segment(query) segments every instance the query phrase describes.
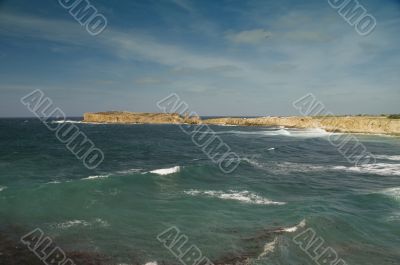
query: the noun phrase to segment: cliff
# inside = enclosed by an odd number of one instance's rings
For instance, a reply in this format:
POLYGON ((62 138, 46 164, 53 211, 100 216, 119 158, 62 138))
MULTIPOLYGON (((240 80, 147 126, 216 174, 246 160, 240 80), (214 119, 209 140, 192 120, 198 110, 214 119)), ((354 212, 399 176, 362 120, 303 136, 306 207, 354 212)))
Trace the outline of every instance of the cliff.
POLYGON ((176 113, 147 113, 125 112, 100 112, 96 113, 84 113, 84 122, 107 123, 122 123, 165 124, 180 124, 184 123, 197 124, 222 125, 255 126, 279 126, 301 128, 321 128, 327 131, 354 133, 387 134, 396 135, 400 135, 400 119, 391 119, 387 117, 369 116, 349 116, 307 117, 270 117, 248 118, 220 118, 200 120, 198 117, 183 117, 176 113))
POLYGON ((208 124, 229 125, 254 126, 280 126, 302 128, 321 128, 327 131, 354 133, 386 134, 400 135, 400 119, 390 119, 386 117, 370 116, 345 116, 341 117, 330 116, 326 117, 272 117, 250 118, 226 118, 210 119, 203 121, 208 124))
POLYGON ((109 112, 85 113, 83 122, 104 123, 112 123, 129 124, 133 123, 148 124, 170 124, 193 123, 198 123, 198 118, 194 117, 191 118, 187 117, 183 117, 176 113, 151 113, 129 112, 122 112, 113 111, 109 112))

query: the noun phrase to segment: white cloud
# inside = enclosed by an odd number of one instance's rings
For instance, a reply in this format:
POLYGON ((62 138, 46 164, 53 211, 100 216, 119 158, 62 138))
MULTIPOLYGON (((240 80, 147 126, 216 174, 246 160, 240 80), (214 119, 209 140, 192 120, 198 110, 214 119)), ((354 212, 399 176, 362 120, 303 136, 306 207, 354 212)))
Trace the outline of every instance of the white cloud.
POLYGON ((264 42, 267 38, 271 36, 270 32, 263 29, 252 29, 254 30, 249 30, 245 31, 237 32, 228 31, 225 36, 227 39, 235 43, 242 44, 257 44, 261 42, 264 42))

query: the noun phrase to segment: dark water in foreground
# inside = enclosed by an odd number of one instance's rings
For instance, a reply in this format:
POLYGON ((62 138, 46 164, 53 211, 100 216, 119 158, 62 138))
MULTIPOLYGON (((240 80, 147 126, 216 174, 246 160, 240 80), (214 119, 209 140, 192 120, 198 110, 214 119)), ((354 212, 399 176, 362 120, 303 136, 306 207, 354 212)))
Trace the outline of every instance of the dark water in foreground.
POLYGON ((0 124, 0 249, 0 263, 16 249, 9 246, 15 244, 22 235, 36 228, 42 229, 56 244, 75 257, 77 252, 100 260, 104 257, 105 264, 144 264, 148 262, 175 264, 180 263, 156 238, 159 233, 171 226, 175 226, 190 239, 188 245, 196 244, 204 255, 217 263, 286 264, 316 264, 299 246, 293 243, 292 238, 310 227, 325 241, 323 247, 331 247, 348 264, 400 264, 400 138, 379 136, 356 136, 377 158, 376 163, 355 168, 328 142, 326 133, 319 131, 250 127, 211 127, 244 160, 232 174, 225 174, 175 125, 114 125, 76 124, 105 154, 105 161, 95 170, 86 169, 80 160, 74 157, 39 120, 3 119, 0 124), (166 171, 149 172, 158 169, 171 169, 166 171))

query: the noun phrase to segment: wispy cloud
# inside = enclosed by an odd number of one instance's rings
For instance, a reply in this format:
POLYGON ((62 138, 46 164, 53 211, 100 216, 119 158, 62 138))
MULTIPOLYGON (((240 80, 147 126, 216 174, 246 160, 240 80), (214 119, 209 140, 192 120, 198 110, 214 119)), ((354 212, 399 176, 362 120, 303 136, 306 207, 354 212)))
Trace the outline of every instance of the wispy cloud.
POLYGON ((251 30, 242 31, 238 32, 228 31, 225 35, 226 38, 231 41, 238 44, 257 44, 263 42, 265 42, 267 38, 271 36, 270 32, 264 29, 253 29, 251 30))

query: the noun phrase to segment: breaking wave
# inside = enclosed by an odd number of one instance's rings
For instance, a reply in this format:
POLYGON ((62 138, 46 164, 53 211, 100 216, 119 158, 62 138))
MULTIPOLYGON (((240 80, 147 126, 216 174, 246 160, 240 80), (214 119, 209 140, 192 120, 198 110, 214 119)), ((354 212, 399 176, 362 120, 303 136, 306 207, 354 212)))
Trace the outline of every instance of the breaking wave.
POLYGON ((7 187, 7 186, 0 186, 0 192, 8 188, 7 187))
POLYGON ((391 188, 385 189, 379 192, 380 193, 393 198, 397 200, 400 200, 400 187, 393 187, 395 188, 391 188))
POLYGON ((367 164, 356 166, 349 166, 339 165, 335 166, 321 165, 302 163, 298 163, 286 162, 263 165, 255 160, 247 159, 242 159, 255 167, 263 168, 271 172, 279 174, 289 174, 293 172, 308 172, 331 171, 342 171, 354 173, 367 174, 373 174, 383 176, 400 176, 400 164, 390 163, 379 163, 367 164))
POLYGON ((150 171, 149 172, 154 174, 163 175, 167 175, 179 172, 181 169, 181 167, 179 166, 173 166, 175 167, 168 168, 158 169, 150 171))
POLYGON ((126 175, 134 173, 138 173, 142 171, 142 169, 133 168, 131 169, 124 170, 118 171, 115 173, 121 175, 126 175))
MULTIPOLYGON (((279 240, 279 236, 275 236, 274 240, 270 242, 265 243, 262 253, 258 256, 258 260, 259 259, 268 255, 271 253, 273 253, 279 240)), ((287 227, 279 228, 275 230, 273 230, 274 233, 278 233, 279 234, 284 232, 288 233, 292 233, 297 231, 298 229, 303 228, 306 226, 306 221, 304 218, 300 223, 292 227, 287 227)))
POLYGON ((79 124, 84 122, 81 121, 69 120, 59 120, 55 121, 51 121, 51 123, 56 124, 71 123, 75 123, 79 124))
POLYGON ((400 155, 376 155, 372 156, 378 159, 387 160, 400 161, 400 155))
POLYGON ((239 201, 244 203, 264 205, 283 205, 287 203, 285 202, 278 202, 267 199, 248 191, 239 191, 229 190, 228 192, 220 191, 216 191, 208 190, 210 191, 191 190, 187 190, 189 191, 184 191, 185 194, 195 196, 205 196, 217 198, 225 200, 234 200, 239 201))
POLYGON ((91 176, 81 179, 84 180, 89 180, 100 179, 107 178, 111 175, 93 175, 95 176, 91 176))
POLYGON ((271 136, 278 136, 299 137, 303 138, 312 137, 325 137, 330 135, 331 133, 328 132, 323 129, 319 128, 303 129, 286 129, 282 128, 277 130, 253 131, 243 131, 235 130, 225 131, 213 132, 209 132, 207 133, 214 134, 227 134, 246 135, 250 135, 271 136))
POLYGON ((50 226, 60 229, 68 229, 72 227, 86 227, 94 225, 100 226, 101 227, 105 227, 109 226, 109 223, 108 222, 101 219, 101 218, 97 218, 90 222, 83 220, 71 220, 60 223, 54 224, 50 226))
POLYGON ((258 259, 259 259, 266 256, 271 253, 274 252, 276 245, 278 241, 278 237, 275 237, 273 241, 271 242, 266 243, 264 246, 263 251, 258 257, 258 259))
POLYGON ((382 163, 376 163, 372 164, 366 164, 358 166, 359 167, 353 166, 349 167, 343 166, 335 166, 331 167, 331 169, 336 170, 340 170, 359 173, 374 174, 384 176, 400 176, 400 164, 382 163))
POLYGON ((300 228, 304 228, 306 225, 306 221, 304 218, 300 223, 295 226, 292 227, 282 228, 281 231, 290 233, 295 232, 300 228))

